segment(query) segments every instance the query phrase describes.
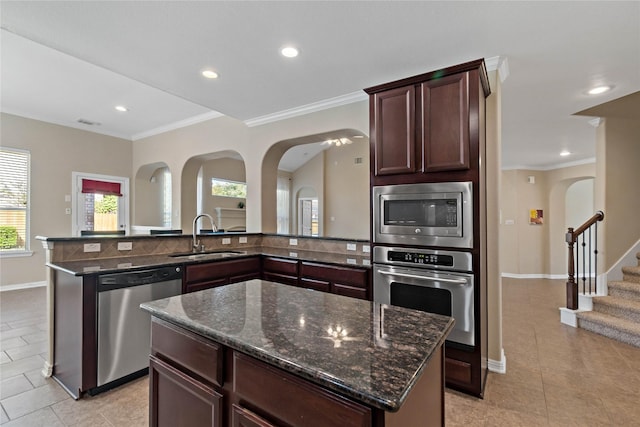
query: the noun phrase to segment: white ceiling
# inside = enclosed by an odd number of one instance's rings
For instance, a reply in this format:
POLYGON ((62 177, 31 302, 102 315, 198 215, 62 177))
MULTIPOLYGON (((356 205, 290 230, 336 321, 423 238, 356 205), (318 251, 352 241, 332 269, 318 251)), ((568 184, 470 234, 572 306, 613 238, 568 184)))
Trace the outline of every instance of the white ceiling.
POLYGON ((564 162, 587 161, 595 156, 595 132, 588 118, 572 114, 640 90, 640 2, 498 2, 300 1, 296 2, 246 1, 105 1, 101 2, 25 1, 3 1, 1 19, 1 108, 6 112, 135 140, 168 129, 224 114, 252 124, 270 115, 335 98, 345 101, 365 98, 363 88, 483 57, 507 59, 509 75, 502 85, 503 167, 549 168, 564 162), (598 96, 587 96, 586 90, 599 83, 615 84, 614 91, 598 96), (278 54, 280 47, 290 43, 300 48, 299 58, 287 59, 278 54), (210 66, 221 75, 218 80, 205 80, 199 72, 210 66), (131 110, 121 114, 112 108, 121 103, 131 110), (76 122, 81 118, 101 124, 89 127, 76 122), (568 158, 557 157, 562 148, 574 153, 568 158))

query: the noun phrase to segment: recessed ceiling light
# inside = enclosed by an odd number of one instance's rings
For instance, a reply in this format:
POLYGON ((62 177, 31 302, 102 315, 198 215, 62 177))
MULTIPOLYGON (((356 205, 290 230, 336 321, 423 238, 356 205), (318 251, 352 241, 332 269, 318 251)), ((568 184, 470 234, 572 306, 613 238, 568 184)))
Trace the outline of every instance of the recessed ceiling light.
POLYGON ((572 153, 571 152, 567 150, 564 150, 560 152, 560 156, 568 156, 572 153))
POLYGON ((281 54, 286 57, 291 58, 298 56, 299 52, 295 47, 289 46, 285 47, 281 49, 281 54))
POLYGON ((202 73, 203 76, 210 79, 214 79, 218 78, 218 73, 212 70, 204 70, 202 73))
POLYGON ((588 91, 588 94, 593 95, 601 94, 610 90, 611 90, 612 87, 607 85, 602 85, 604 86, 598 86, 593 88, 588 91))
POLYGON ((120 105, 116 105, 118 106, 115 106, 115 109, 120 112, 126 112, 129 110, 124 106, 120 105))

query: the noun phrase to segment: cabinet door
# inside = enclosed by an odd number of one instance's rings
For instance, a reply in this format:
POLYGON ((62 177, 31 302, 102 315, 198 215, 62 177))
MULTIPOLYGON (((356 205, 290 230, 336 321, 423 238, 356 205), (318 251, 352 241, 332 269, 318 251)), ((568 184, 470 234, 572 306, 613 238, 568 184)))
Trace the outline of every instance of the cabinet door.
POLYGON ((201 427, 222 426, 222 395, 218 393, 212 388, 176 369, 151 355, 150 358, 150 427, 157 427, 165 426, 170 427, 180 426, 201 427))
POLYGON ((469 82, 468 73, 464 72, 425 82, 421 84, 422 104, 421 124, 422 128, 422 156, 423 172, 431 172, 470 169, 469 152, 469 82))
POLYGON ((232 410, 232 427, 276 427, 275 425, 267 421, 250 411, 244 408, 242 408, 234 404, 232 410))
POLYGON ((375 169, 375 175, 403 174, 416 172, 415 115, 415 90, 414 85, 390 90, 373 95, 372 130, 371 134, 373 138, 375 169))

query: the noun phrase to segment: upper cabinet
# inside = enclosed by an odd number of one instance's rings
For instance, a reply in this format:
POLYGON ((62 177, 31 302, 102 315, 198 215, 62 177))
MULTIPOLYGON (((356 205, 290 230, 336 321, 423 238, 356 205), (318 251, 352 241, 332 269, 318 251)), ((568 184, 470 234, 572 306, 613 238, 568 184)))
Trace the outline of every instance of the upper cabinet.
POLYGON ((486 71, 483 59, 365 89, 370 96, 372 184, 380 185, 438 180, 434 173, 451 180, 469 179, 473 169, 477 167, 479 153, 478 148, 484 137, 484 98, 490 94, 486 71))

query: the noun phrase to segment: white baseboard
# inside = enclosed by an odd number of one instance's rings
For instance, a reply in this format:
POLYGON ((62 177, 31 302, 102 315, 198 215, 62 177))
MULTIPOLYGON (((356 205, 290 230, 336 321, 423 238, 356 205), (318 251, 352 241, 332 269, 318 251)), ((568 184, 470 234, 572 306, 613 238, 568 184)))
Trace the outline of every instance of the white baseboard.
POLYGON ((497 361, 492 359, 488 359, 488 362, 487 367, 489 371, 497 373, 504 374, 506 373, 506 359, 504 351, 504 349, 501 349, 501 360, 497 361))
POLYGON ((567 275, 557 274, 521 274, 505 273, 503 272, 500 276, 508 278, 525 279, 553 279, 551 280, 567 279, 567 275))
POLYGON ((0 292, 16 290, 32 288, 40 287, 44 287, 48 284, 45 280, 40 282, 34 282, 18 284, 0 286, 0 292))

